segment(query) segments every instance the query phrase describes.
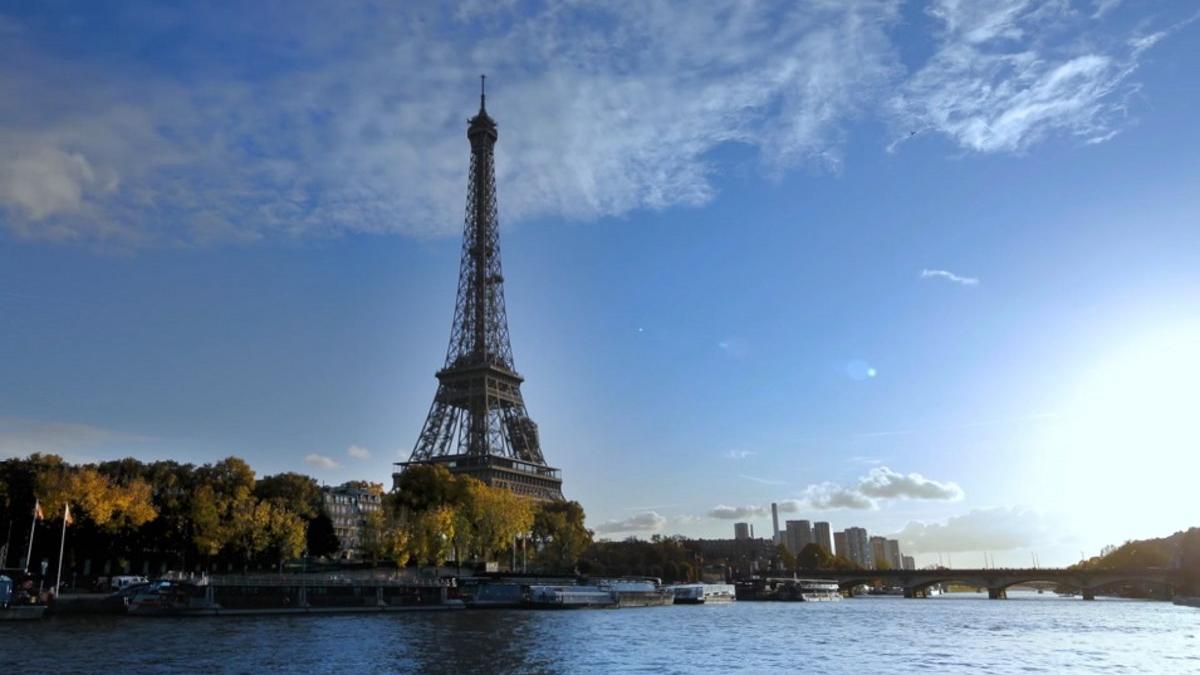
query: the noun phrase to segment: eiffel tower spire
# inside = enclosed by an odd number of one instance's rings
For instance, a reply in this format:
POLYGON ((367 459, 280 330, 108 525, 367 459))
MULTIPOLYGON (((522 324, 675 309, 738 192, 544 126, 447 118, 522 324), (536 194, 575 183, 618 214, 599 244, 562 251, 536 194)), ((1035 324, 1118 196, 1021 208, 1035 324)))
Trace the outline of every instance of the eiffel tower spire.
POLYGON ((497 124, 486 112, 485 77, 481 77, 480 111, 467 122, 471 152, 463 242, 455 313, 445 363, 437 375, 438 389, 409 461, 400 467, 416 463, 444 465, 453 472, 470 475, 490 485, 505 487, 523 495, 546 500, 562 500, 560 471, 547 465, 542 453, 536 424, 529 417, 519 389, 523 380, 514 367, 505 307, 499 243, 499 229, 494 164, 494 147, 498 139, 497 124))

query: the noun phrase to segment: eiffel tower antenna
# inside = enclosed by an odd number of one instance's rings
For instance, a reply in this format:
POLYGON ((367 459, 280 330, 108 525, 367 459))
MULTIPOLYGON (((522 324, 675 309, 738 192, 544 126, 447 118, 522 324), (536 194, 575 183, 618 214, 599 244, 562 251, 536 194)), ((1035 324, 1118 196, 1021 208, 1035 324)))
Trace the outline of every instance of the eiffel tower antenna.
POLYGON ((494 147, 498 138, 497 125, 485 110, 485 75, 481 75, 480 111, 468 121, 467 135, 471 150, 464 231, 456 305, 445 363, 436 375, 439 384, 425 422, 408 462, 399 463, 400 471, 393 475, 397 481, 404 468, 413 464, 441 464, 453 473, 469 475, 486 483, 541 500, 562 500, 560 471, 547 465, 543 456, 536 423, 529 417, 519 388, 523 380, 514 367, 504 299, 499 242, 499 229, 494 164, 494 147))

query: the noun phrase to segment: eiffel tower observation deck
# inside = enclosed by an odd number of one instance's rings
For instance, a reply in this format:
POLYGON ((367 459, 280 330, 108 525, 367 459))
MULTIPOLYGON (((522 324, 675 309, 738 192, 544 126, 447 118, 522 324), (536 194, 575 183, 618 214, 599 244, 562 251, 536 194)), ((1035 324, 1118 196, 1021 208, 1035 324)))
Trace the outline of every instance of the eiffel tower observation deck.
POLYGON ((487 114, 485 93, 481 77, 480 110, 470 119, 467 133, 471 153, 464 232, 456 306, 445 364, 437 373, 438 389, 409 461, 397 464, 396 481, 406 467, 416 464, 434 464, 538 500, 562 500, 560 471, 547 464, 542 452, 536 423, 529 417, 519 388, 524 379, 514 369, 505 305, 499 243, 499 229, 494 164, 494 147, 498 137, 496 122, 487 114))

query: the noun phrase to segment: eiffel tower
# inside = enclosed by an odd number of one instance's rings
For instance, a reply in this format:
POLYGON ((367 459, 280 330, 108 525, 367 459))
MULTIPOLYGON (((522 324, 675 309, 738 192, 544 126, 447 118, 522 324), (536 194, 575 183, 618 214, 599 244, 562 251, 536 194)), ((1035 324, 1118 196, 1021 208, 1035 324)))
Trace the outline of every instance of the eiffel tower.
POLYGON ((540 445, 537 425, 528 415, 519 389, 523 379, 514 369, 503 291, 494 164, 494 146, 498 138, 497 124, 486 112, 485 77, 481 77, 480 110, 468 123, 471 158, 457 300, 447 355, 443 368, 437 372, 438 389, 409 461, 397 464, 401 470, 393 475, 397 481, 405 467, 415 464, 435 464, 447 467, 452 473, 472 476, 491 486, 499 486, 538 500, 562 500, 560 471, 546 464, 540 445))

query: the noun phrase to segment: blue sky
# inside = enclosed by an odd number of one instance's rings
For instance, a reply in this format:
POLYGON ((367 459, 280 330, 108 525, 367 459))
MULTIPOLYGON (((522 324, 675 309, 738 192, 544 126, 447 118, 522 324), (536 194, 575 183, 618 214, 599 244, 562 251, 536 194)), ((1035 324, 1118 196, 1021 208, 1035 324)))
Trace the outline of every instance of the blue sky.
POLYGON ((0 454, 50 450, 80 461, 126 455, 203 462, 238 453, 263 473, 300 469, 332 484, 356 477, 387 482, 392 462, 407 458, 432 396, 452 317, 468 157, 464 120, 475 111, 478 73, 489 73, 489 110, 501 125, 497 159, 509 316, 517 367, 548 458, 604 537, 665 533, 726 537, 741 518, 768 532, 765 504, 780 502, 785 515, 897 535, 920 560, 1023 562, 1064 563, 1111 543, 1197 525, 1187 507, 1200 439, 1191 422, 1200 370, 1200 251, 1196 8, 1189 2, 878 1, 796 3, 465 3, 453 9, 348 3, 225 5, 3 3, 0 11, 0 205, 0 454))

